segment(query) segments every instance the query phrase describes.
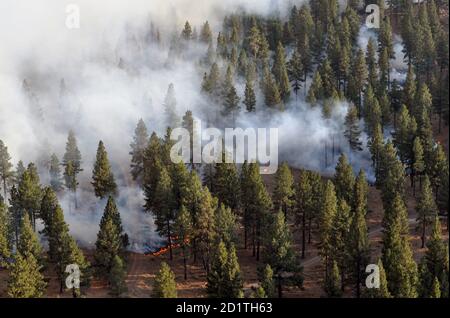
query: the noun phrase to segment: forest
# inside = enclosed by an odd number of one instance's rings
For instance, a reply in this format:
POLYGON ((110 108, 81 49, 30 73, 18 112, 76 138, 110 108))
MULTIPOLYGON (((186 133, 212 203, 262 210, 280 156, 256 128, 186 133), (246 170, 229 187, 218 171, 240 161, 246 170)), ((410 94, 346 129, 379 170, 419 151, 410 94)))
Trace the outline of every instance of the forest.
MULTIPOLYGON (((65 15, 49 5, 47 14, 42 7, 28 23, 34 27, 16 33, 20 40, 5 35, 0 69, 0 297, 23 298, 57 297, 248 298, 449 298, 449 172, 448 151, 449 93, 448 0, 351 0, 231 1, 227 9, 214 0, 203 10, 190 1, 172 0, 166 5, 136 3, 136 8, 127 10, 114 2, 103 20, 92 18, 100 7, 80 0, 81 30, 68 30, 58 17, 55 27, 48 17, 65 15), (175 128, 185 128, 192 140, 208 128, 278 128, 278 167, 275 174, 262 174, 261 161, 247 160, 241 164, 226 159, 234 149, 223 146, 214 163, 196 162, 174 162, 171 151, 177 141, 170 137, 175 128), (374 3, 379 10, 379 27, 368 26, 366 7, 374 3), (368 283, 369 268, 376 268, 376 287, 368 283), (194 123, 198 119, 203 124, 199 130, 194 123)), ((10 9, 0 9, 8 25, 20 10, 10 3, 10 9)))

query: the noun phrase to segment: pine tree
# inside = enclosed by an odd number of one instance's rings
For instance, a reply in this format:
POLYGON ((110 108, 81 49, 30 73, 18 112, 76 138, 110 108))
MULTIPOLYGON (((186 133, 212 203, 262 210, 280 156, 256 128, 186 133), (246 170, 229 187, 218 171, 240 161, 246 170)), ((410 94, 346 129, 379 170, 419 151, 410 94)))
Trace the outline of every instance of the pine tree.
POLYGON ((234 245, 227 249, 224 243, 221 240, 218 245, 211 264, 211 269, 207 276, 207 292, 210 298, 243 298, 243 284, 237 259, 236 252, 234 245))
POLYGON ((232 210, 223 204, 217 209, 215 216, 215 228, 214 232, 215 232, 217 241, 222 241, 228 249, 232 244, 237 244, 237 232, 236 217, 232 210))
POLYGON ((329 273, 325 279, 325 283, 324 288, 326 293, 328 297, 332 298, 336 298, 341 297, 342 293, 341 288, 341 277, 337 263, 333 261, 330 266, 331 267, 327 270, 329 273))
POLYGON ((122 259, 117 255, 116 255, 113 260, 111 269, 108 280, 109 282, 111 295, 118 297, 122 295, 127 292, 127 288, 125 280, 126 278, 126 266, 122 259))
POLYGON ((421 141, 419 137, 414 138, 413 150, 413 154, 412 173, 412 182, 414 197, 415 195, 415 187, 417 178, 419 178, 419 183, 422 184, 422 180, 421 177, 425 170, 424 155, 423 147, 421 141))
POLYGON ((184 40, 188 40, 192 39, 193 33, 192 29, 188 21, 186 21, 184 27, 183 32, 182 30, 181 36, 184 40))
POLYGON ((56 154, 52 154, 51 158, 49 171, 50 177, 50 184, 52 188, 55 192, 57 192, 61 191, 63 187, 63 183, 62 181, 60 163, 58 158, 56 154))
POLYGON ((77 176, 83 169, 81 167, 81 154, 79 150, 77 145, 77 141, 74 134, 72 130, 69 131, 68 140, 66 144, 66 151, 63 157, 63 163, 62 163, 65 168, 64 173, 65 187, 74 193, 74 199, 75 207, 77 210, 77 200, 76 193, 78 185, 77 176))
POLYGON ((155 278, 154 284, 153 286, 152 297, 159 298, 177 298, 177 291, 176 287, 175 276, 173 272, 170 268, 168 264, 162 261, 160 269, 157 274, 155 278))
POLYGON ((357 200, 354 209, 353 216, 349 232, 349 238, 350 264, 353 264, 351 271, 353 280, 356 287, 356 295, 359 299, 361 293, 360 290, 364 275, 364 271, 370 256, 369 241, 365 217, 367 210, 367 195, 361 195, 361 192, 367 192, 361 188, 367 188, 365 176, 364 172, 362 170, 358 176, 355 187, 355 195, 360 194, 364 199, 357 200))
POLYGON ((276 108, 280 110, 283 110, 283 105, 281 96, 280 91, 277 84, 274 80, 271 74, 268 69, 268 67, 265 67, 264 71, 263 84, 263 90, 265 99, 265 103, 267 107, 272 108, 276 108))
POLYGON ((260 250, 260 246, 262 242, 262 233, 266 218, 273 205, 269 195, 259 172, 259 165, 256 163, 250 163, 244 185, 246 188, 246 195, 249 201, 245 204, 250 221, 252 245, 253 249, 253 256, 256 256, 256 259, 259 260, 260 250))
POLYGON ((418 214, 417 221, 417 225, 420 230, 421 235, 422 247, 423 248, 425 247, 426 237, 426 231, 428 226, 431 225, 433 220, 437 214, 437 206, 436 206, 431 188, 431 185, 428 176, 425 176, 423 183, 422 182, 421 196, 417 203, 416 209, 418 214))
POLYGON ((29 255, 26 257, 21 255, 21 253, 15 253, 14 261, 11 267, 10 277, 8 283, 8 295, 13 298, 35 298, 42 297, 46 287, 43 275, 40 273, 41 267, 33 255, 29 255))
POLYGON ((302 268, 298 266, 292 244, 292 237, 282 211, 280 211, 271 221, 268 226, 267 232, 264 239, 265 245, 264 254, 264 263, 269 264, 273 270, 277 283, 278 297, 282 298, 282 286, 287 283, 284 280, 286 279, 284 274, 289 272, 293 274, 293 280, 297 283, 301 285, 302 280, 301 273, 302 268))
POLYGON ((353 151, 362 151, 362 143, 360 139, 361 132, 359 128, 359 122, 356 107, 351 105, 347 113, 345 120, 345 128, 344 135, 347 139, 349 143, 350 147, 353 151))
POLYGON ((17 191, 18 196, 17 201, 19 205, 18 208, 22 210, 22 213, 26 211, 33 226, 33 230, 35 228, 36 220, 39 214, 40 204, 41 199, 42 195, 42 190, 40 186, 40 181, 37 172, 36 167, 31 162, 23 174, 18 186, 17 191))
POLYGON ((165 111, 166 123, 169 127, 176 128, 179 124, 179 119, 177 115, 177 108, 176 110, 177 103, 174 86, 172 83, 170 83, 164 100, 164 107, 165 111))
POLYGON ((388 212, 388 220, 383 221, 383 238, 382 259, 386 272, 387 281, 389 282, 389 291, 393 297, 403 297, 410 298, 417 297, 417 291, 418 277, 417 266, 413 259, 413 255, 407 232, 405 234, 405 223, 408 224, 406 208, 401 198, 397 195, 393 202, 389 212, 385 211, 385 215, 388 212))
POLYGON ((11 220, 9 212, 5 204, 0 199, 0 267, 5 267, 8 265, 9 259, 11 256, 12 245, 11 226, 11 220))
POLYGON ((403 89, 403 94, 402 101, 407 107, 410 113, 413 109, 414 105, 414 100, 416 93, 416 88, 417 86, 414 71, 412 65, 409 65, 405 83, 403 89))
POLYGON ((77 145, 77 141, 74 132, 70 130, 68 135, 68 139, 66 145, 66 149, 65 153, 63 157, 63 165, 66 166, 71 162, 72 162, 73 167, 75 175, 82 171, 81 166, 81 154, 79 150, 77 145))
POLYGON ((205 43, 207 44, 212 42, 212 32, 208 21, 206 21, 203 25, 200 34, 200 40, 205 43))
POLYGON ((175 221, 174 227, 174 231, 176 234, 176 241, 180 246, 182 250, 183 255, 184 275, 184 279, 187 280, 187 260, 189 256, 189 248, 192 239, 193 229, 193 225, 192 218, 189 212, 183 204, 180 210, 175 221))
POLYGON ((286 60, 285 51, 283 45, 279 42, 277 47, 273 65, 272 70, 273 75, 274 73, 275 80, 279 89, 280 95, 283 101, 286 103, 290 95, 290 87, 287 67, 286 64, 286 60))
POLYGON ((355 178, 352 167, 349 163, 345 154, 341 154, 338 160, 335 171, 334 182, 336 190, 336 194, 338 198, 343 199, 348 203, 353 202, 353 189, 355 181, 355 178))
POLYGON ((18 252, 24 257, 27 258, 31 256, 34 257, 39 264, 43 264, 43 250, 38 238, 32 227, 28 214, 25 214, 21 225, 20 232, 19 240, 16 247, 18 252))
POLYGON ((8 191, 8 185, 12 180, 14 176, 12 169, 13 165, 10 163, 11 158, 9 154, 7 148, 1 139, 0 142, 0 178, 2 182, 4 197, 5 201, 6 200, 8 191))
POLYGON ((235 125, 236 117, 238 114, 240 108, 239 103, 240 100, 238 95, 237 94, 235 87, 232 85, 228 90, 226 96, 224 105, 224 109, 223 113, 225 116, 232 115, 233 125, 235 125))
POLYGON ((308 94, 306 99, 309 104, 315 105, 317 101, 321 99, 323 97, 323 93, 322 80, 319 72, 315 72, 312 82, 309 89, 308 94))
POLYGON ((117 195, 117 188, 112 171, 103 142, 100 140, 97 151, 96 160, 94 165, 92 178, 93 180, 92 184, 94 188, 95 194, 98 197, 102 199, 110 195, 117 195))
POLYGON ((367 45, 366 54, 366 63, 368 70, 368 82, 371 87, 376 87, 378 80, 378 76, 376 58, 375 45, 376 45, 372 37, 370 37, 367 45))
POLYGON ((346 276, 349 272, 348 269, 349 249, 347 245, 349 241, 349 234, 351 222, 351 209, 349 205, 344 199, 339 199, 337 206, 337 211, 334 217, 333 222, 333 227, 331 231, 331 239, 333 243, 333 260, 337 263, 341 277, 341 289, 343 290, 345 286, 346 276))
POLYGON ((253 86, 252 82, 248 77, 246 81, 245 92, 245 97, 243 102, 246 107, 246 110, 249 112, 254 112, 256 108, 256 97, 253 86))
POLYGON ((449 166, 447 158, 445 153, 441 144, 437 144, 432 151, 431 157, 429 161, 427 159, 428 165, 428 169, 426 169, 429 175, 431 184, 433 188, 434 193, 437 194, 442 186, 441 183, 442 177, 445 173, 449 166))
POLYGON ((368 76, 367 71, 365 60, 364 52, 360 49, 359 49, 354 60, 350 74, 352 75, 349 80, 350 81, 349 86, 349 90, 353 101, 357 106, 358 111, 357 112, 359 116, 361 115, 362 97, 362 93, 368 76))
POLYGON ((97 235, 96 248, 94 256, 95 261, 98 268, 98 273, 101 275, 105 275, 109 274, 111 269, 113 260, 116 255, 120 255, 127 244, 128 239, 126 234, 123 233, 120 216, 119 212, 113 198, 110 196, 104 210, 104 213, 100 222, 100 229, 97 235))
POLYGON ((420 297, 427 297, 431 290, 431 283, 429 278, 437 278, 440 284, 442 297, 448 297, 448 286, 449 268, 448 245, 444 243, 442 238, 441 225, 438 217, 435 217, 433 223, 432 232, 430 238, 427 243, 427 250, 423 259, 423 263, 425 272, 425 275, 421 275, 421 293, 420 297))
POLYGON ((322 256, 326 270, 325 276, 327 280, 328 275, 328 271, 330 264, 331 253, 333 247, 332 236, 333 222, 335 218, 337 211, 337 201, 336 197, 335 188, 332 182, 328 181, 326 185, 324 194, 321 214, 320 221, 320 255, 322 256))
POLYGON ((291 86, 296 96, 296 100, 298 97, 298 93, 300 90, 302 86, 302 82, 304 81, 304 73, 302 61, 302 57, 300 53, 298 48, 296 48, 288 64, 288 71, 289 79, 291 83, 291 86))
POLYGON ((308 171, 302 171, 299 182, 296 188, 296 195, 295 224, 301 229, 302 241, 301 254, 301 258, 305 258, 306 244, 307 218, 312 212, 313 196, 313 190, 311 182, 311 173, 308 171))
POLYGON ((261 283, 261 287, 264 291, 264 295, 268 298, 274 298, 276 294, 276 288, 273 276, 273 271, 270 265, 266 263, 266 266, 262 269, 262 273, 260 273, 260 277, 259 279, 261 283))
POLYGON ((290 169, 286 162, 284 162, 277 171, 275 178, 275 187, 273 195, 274 210, 282 210, 284 214, 286 219, 293 205, 293 199, 295 191, 294 188, 294 180, 290 169))
POLYGON ((142 119, 140 119, 135 129, 132 143, 130 144, 131 150, 129 154, 132 156, 131 163, 131 173, 133 180, 138 181, 138 185, 142 185, 143 180, 144 176, 144 154, 147 147, 149 138, 146 125, 142 119))
POLYGON ((403 197, 404 193, 405 179, 405 168, 404 166, 397 157, 397 153, 391 141, 389 141, 384 147, 382 154, 382 158, 380 163, 379 172, 379 178, 377 178, 377 184, 381 187, 382 195, 383 205, 388 208, 397 194, 403 197))
POLYGON ((372 164, 374 168, 375 172, 375 176, 377 180, 379 177, 379 172, 381 157, 384 146, 384 137, 382 131, 381 125, 379 124, 374 127, 374 130, 370 140, 368 142, 368 146, 371 154, 372 164))
POLYGON ((208 273, 210 269, 211 258, 213 251, 213 244, 216 233, 214 231, 215 228, 214 223, 214 215, 218 205, 216 197, 214 199, 207 188, 204 187, 200 195, 200 199, 198 203, 198 210, 195 216, 196 223, 194 229, 194 234, 197 252, 201 255, 204 269, 208 273))

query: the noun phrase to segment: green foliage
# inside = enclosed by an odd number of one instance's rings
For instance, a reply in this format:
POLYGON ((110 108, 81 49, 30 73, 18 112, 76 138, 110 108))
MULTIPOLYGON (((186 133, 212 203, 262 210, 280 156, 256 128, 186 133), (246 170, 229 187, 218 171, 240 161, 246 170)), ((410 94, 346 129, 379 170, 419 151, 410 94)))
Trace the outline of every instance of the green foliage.
POLYGON ((155 278, 154 284, 153 286, 152 297, 159 298, 177 298, 177 294, 175 278, 174 274, 167 263, 163 262, 162 261, 160 269, 157 274, 155 278))
POLYGON ((95 195, 102 199, 108 196, 113 195, 113 196, 117 195, 117 187, 112 170, 108 159, 106 150, 102 141, 100 141, 97 150, 96 161, 94 165, 92 178, 93 180, 92 184, 94 188, 95 195))
POLYGON ((220 241, 214 254, 210 270, 207 276, 207 292, 210 298, 243 298, 243 284, 237 259, 236 252, 234 245, 227 249, 224 243, 220 241))
POLYGON ((108 280, 109 282, 111 295, 118 297, 122 296, 123 294, 127 292, 127 288, 125 280, 126 278, 126 265, 117 254, 114 258, 108 280))

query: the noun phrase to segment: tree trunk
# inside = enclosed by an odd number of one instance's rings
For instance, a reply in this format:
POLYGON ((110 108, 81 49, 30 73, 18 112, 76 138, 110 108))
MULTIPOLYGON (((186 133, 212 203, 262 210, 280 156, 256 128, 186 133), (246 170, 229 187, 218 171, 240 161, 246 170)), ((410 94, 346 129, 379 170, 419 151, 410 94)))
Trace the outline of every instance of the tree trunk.
POLYGON ((184 279, 187 280, 187 266, 186 251, 186 247, 183 247, 183 257, 184 273, 184 279))
POLYGON ((281 284, 282 277, 281 279, 281 274, 278 274, 278 297, 281 298, 282 298, 282 282, 281 284))
POLYGON ((306 223, 306 213, 307 212, 303 211, 302 216, 302 251, 301 258, 303 259, 305 258, 305 254, 306 242, 305 243, 306 237, 306 227, 305 229, 306 223))
POLYGON ((422 227, 421 244, 421 248, 424 248, 425 247, 426 231, 426 223, 425 223, 426 221, 424 217, 422 227))
POLYGON ((357 263, 357 269, 356 290, 356 297, 359 298, 360 298, 360 294, 361 276, 361 268, 360 260, 358 260, 357 263))
POLYGON ((173 259, 172 242, 171 234, 170 223, 169 219, 167 219, 167 224, 168 236, 168 240, 170 256, 170 260, 172 261, 173 259))

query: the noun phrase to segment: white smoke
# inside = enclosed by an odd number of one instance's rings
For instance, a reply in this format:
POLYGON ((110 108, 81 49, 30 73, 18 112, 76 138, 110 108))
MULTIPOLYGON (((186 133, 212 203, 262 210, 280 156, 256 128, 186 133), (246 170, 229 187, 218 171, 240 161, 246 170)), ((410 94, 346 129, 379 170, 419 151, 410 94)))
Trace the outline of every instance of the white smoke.
MULTIPOLYGON (((71 194, 63 194, 60 199, 72 233, 79 242, 91 246, 95 242, 99 222, 106 202, 95 199, 90 181, 98 141, 103 139, 119 186, 118 204, 125 230, 130 235, 131 249, 141 251, 146 242, 158 240, 151 216, 142 212, 144 202, 142 191, 130 181, 129 168, 130 162, 129 147, 137 120, 143 118, 150 132, 156 130, 161 136, 164 132, 163 101, 169 84, 174 83, 180 116, 189 108, 197 116, 207 121, 211 113, 218 113, 218 105, 213 105, 200 94, 201 81, 204 70, 197 63, 206 53, 206 46, 199 44, 191 45, 179 59, 168 59, 171 34, 180 32, 185 21, 189 20, 198 30, 207 19, 213 27, 215 38, 222 25, 223 16, 228 13, 246 11, 258 14, 286 13, 291 3, 299 4, 304 1, 244 0, 221 1, 215 0, 190 1, 186 0, 152 1, 144 0, 117 1, 77 1, 43 0, 39 1, 3 0, 0 4, 0 37, 2 41, 0 52, 0 137, 7 145, 14 162, 22 160, 26 163, 34 161, 39 163, 42 181, 48 183, 48 175, 43 164, 53 151, 62 158, 69 129, 75 132, 83 158, 83 171, 79 176, 80 187, 78 194, 79 208, 75 211, 71 194), (80 6, 80 29, 71 30, 65 27, 66 7, 70 2, 80 6), (161 46, 145 40, 151 23, 160 28, 163 37, 161 46), (24 92, 23 85, 24 78, 29 89, 24 92)), ((279 127, 280 161, 287 160, 293 167, 314 169, 331 175, 340 152, 347 153, 355 169, 365 168, 371 177, 369 157, 367 149, 360 153, 352 154, 343 135, 343 123, 348 105, 343 102, 335 106, 330 119, 323 119, 320 107, 310 108, 301 96, 298 102, 292 101, 284 113, 269 113, 261 110, 256 114, 242 114, 236 123, 242 127, 279 127)), ((243 97, 244 84, 242 80, 237 80, 237 92, 243 97)), ((262 97, 258 96, 259 110, 263 109, 262 97)))

